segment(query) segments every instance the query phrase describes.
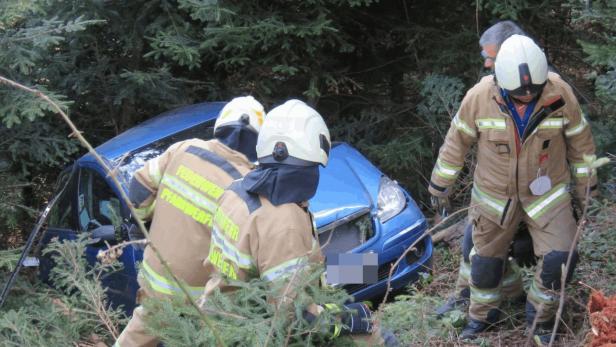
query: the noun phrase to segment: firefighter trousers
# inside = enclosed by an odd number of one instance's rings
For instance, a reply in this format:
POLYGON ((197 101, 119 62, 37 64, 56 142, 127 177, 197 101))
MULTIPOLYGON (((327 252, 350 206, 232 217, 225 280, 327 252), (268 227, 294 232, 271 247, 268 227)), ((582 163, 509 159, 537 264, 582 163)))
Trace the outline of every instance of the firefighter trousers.
MULTIPOLYGON (((509 247, 518 228, 519 222, 524 222, 528 227, 533 243, 534 252, 540 258, 527 297, 526 309, 527 321, 530 325, 535 318, 538 323, 548 322, 553 319, 559 302, 559 294, 561 274, 561 265, 565 263, 576 231, 576 226, 570 202, 567 206, 563 206, 550 222, 541 227, 527 216, 523 209, 518 205, 511 223, 505 229, 482 215, 480 211, 476 209, 471 212, 473 227, 472 237, 474 246, 470 254, 470 302, 469 315, 472 319, 489 323, 495 323, 499 320, 500 312, 499 306, 504 295, 506 266, 509 247)), ((570 276, 574 266, 571 266, 569 276, 570 276)))
MULTIPOLYGON (((160 342, 158 338, 154 337, 147 333, 144 320, 147 314, 147 312, 144 307, 140 305, 135 308, 132 316, 129 322, 124 329, 113 346, 114 347, 157 347, 160 342)), ((143 298, 148 297, 145 290, 139 289, 137 297, 138 297, 138 302, 142 302, 143 298)))
MULTIPOLYGON (((506 299, 516 300, 524 295, 524 290, 522 278, 522 274, 518 265, 512 258, 509 257, 505 265, 504 275, 502 281, 502 294, 506 299)), ((456 286, 456 296, 468 298, 470 295, 470 287, 471 263, 462 257, 460 259, 460 266, 456 286)))

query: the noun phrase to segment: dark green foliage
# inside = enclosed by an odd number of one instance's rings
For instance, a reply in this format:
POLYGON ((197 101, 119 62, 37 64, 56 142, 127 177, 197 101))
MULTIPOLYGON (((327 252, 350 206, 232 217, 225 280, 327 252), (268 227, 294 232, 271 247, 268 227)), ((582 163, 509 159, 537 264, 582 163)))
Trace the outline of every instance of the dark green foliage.
POLYGON ((418 89, 421 100, 415 107, 409 104, 395 105, 379 104, 368 107, 362 112, 360 117, 354 118, 333 128, 334 137, 353 143, 366 154, 387 173, 396 178, 413 192, 416 199, 421 202, 426 198, 425 191, 438 150, 444 138, 462 97, 464 86, 460 79, 434 74, 428 75, 419 85, 409 74, 405 74, 402 85, 409 90, 418 89))
MULTIPOLYGON (((260 280, 253 280, 247 283, 237 282, 238 291, 223 294, 217 292, 210 296, 204 306, 217 331, 227 346, 263 346, 267 343, 272 346, 281 346, 287 344, 291 346, 319 346, 327 343, 327 337, 331 327, 332 315, 326 310, 314 324, 309 324, 303 317, 304 310, 311 304, 343 304, 349 295, 342 291, 318 287, 318 281, 323 269, 319 267, 294 276, 296 295, 278 310, 271 299, 281 297, 287 287, 283 282, 276 285, 260 280)), ((146 300, 145 307, 150 312, 148 324, 152 334, 161 337, 166 346, 208 346, 215 345, 215 337, 211 330, 204 325, 193 308, 180 299, 174 300, 146 300)), ((349 342, 342 338, 334 345, 343 345, 349 342)))
POLYGON ((388 305, 384 308, 383 325, 397 333, 401 344, 407 346, 427 346, 436 345, 446 339, 451 335, 455 335, 456 329, 461 327, 465 322, 465 313, 458 310, 451 311, 444 319, 437 319, 433 312, 435 308, 442 304, 442 300, 416 292, 411 295, 398 295, 395 302, 388 305))
MULTIPOLYGON (((88 268, 84 258, 86 239, 82 238, 77 241, 64 243, 52 242, 45 252, 54 254, 53 259, 59 265, 53 269, 52 279, 57 289, 52 289, 41 283, 32 284, 24 279, 28 274, 27 269, 23 270, 0 314, 0 346, 64 346, 96 340, 107 341, 112 340, 110 330, 116 330, 126 320, 121 310, 106 308, 106 294, 100 283, 101 276, 117 269, 117 265, 99 265, 88 268)), ((4 279, 8 274, 1 269, 11 270, 19 256, 19 250, 1 252, 0 275, 4 279)))
POLYGON ((18 249, 0 250, 0 272, 5 270, 9 272, 13 271, 18 261, 22 248, 16 248, 18 249))
POLYGON ((586 5, 571 1, 570 5, 574 14, 574 25, 582 34, 579 42, 585 54, 585 60, 594 68, 586 76, 594 82, 595 92, 598 101, 593 110, 595 114, 590 115, 595 123, 593 128, 599 136, 597 136, 598 143, 600 150, 613 152, 616 147, 616 137, 613 130, 616 125, 616 115, 613 110, 616 105, 616 25, 614 21, 616 14, 616 5, 610 1, 602 1, 592 2, 592 6, 586 5))

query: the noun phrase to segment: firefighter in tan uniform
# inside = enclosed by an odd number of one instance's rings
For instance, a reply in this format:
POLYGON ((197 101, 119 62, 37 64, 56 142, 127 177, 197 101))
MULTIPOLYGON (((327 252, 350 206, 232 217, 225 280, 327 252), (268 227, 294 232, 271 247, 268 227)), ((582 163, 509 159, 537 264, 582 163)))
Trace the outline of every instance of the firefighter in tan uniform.
MULTIPOLYGON (((505 262, 505 273, 502 285, 502 293, 504 297, 514 302, 521 302, 525 299, 525 295, 519 266, 530 266, 536 264, 531 241, 527 230, 523 227, 516 235, 510 248, 512 257, 505 262)), ((473 246, 472 237, 472 223, 469 221, 465 224, 461 246, 462 255, 454 295, 448 298, 446 302, 435 310, 437 316, 442 317, 448 312, 458 309, 466 309, 470 299, 470 273, 471 269, 469 255, 473 246)), ((519 26, 510 20, 505 21, 499 21, 484 31, 480 38, 479 43, 482 49, 481 55, 484 60, 484 68, 493 69, 497 53, 505 40, 515 34, 527 36, 519 26)), ((434 196, 431 202, 434 209, 439 212, 448 209, 450 205, 448 198, 441 198, 434 196)))
MULTIPOLYGON (((322 257, 306 202, 315 194, 319 179, 319 165, 327 165, 330 146, 329 131, 321 116, 314 110, 299 100, 290 100, 269 112, 259 135, 257 146, 259 166, 243 178, 232 183, 219 200, 219 207, 215 215, 209 257, 205 263, 206 271, 215 273, 206 285, 203 301, 215 290, 228 291, 233 290, 232 281, 247 281, 257 276, 274 284, 301 278, 301 270, 311 263, 322 262, 322 257)), ((334 335, 345 333, 366 333, 371 330, 370 311, 364 304, 355 303, 350 305, 345 317, 356 322, 352 327, 336 325, 334 335)), ((277 300, 292 300, 292 290, 287 297, 277 300)), ((318 314, 318 308, 311 313, 318 314)))
POLYGON ((486 76, 466 94, 449 130, 432 174, 429 190, 436 197, 446 197, 464 163, 464 158, 471 145, 477 143, 477 166, 475 170, 470 216, 473 223, 472 238, 474 245, 470 255, 471 269, 470 321, 462 332, 461 338, 470 338, 498 321, 504 266, 510 244, 520 222, 527 223, 532 239, 534 251, 540 258, 527 298, 526 310, 527 322, 530 326, 536 317, 539 326, 536 332, 542 340, 546 338, 542 333, 544 328, 550 328, 558 303, 558 291, 561 285, 561 265, 565 263, 576 229, 571 202, 570 185, 577 200, 582 201, 589 178, 591 190, 597 189, 595 179, 590 170, 584 163, 583 156, 594 154, 595 148, 589 126, 570 87, 555 74, 548 72, 547 61, 543 52, 532 40, 524 36, 514 35, 503 43, 496 59, 494 76, 486 76))
MULTIPOLYGON (((257 136, 265 115, 262 105, 251 96, 234 98, 221 110, 214 127, 214 139, 207 141, 193 139, 176 143, 158 157, 151 160, 135 173, 129 188, 129 196, 144 220, 151 220, 150 241, 155 245, 176 276, 185 283, 194 299, 198 299, 211 273, 202 266, 207 254, 202 251, 209 249, 211 229, 217 205, 216 201, 231 182, 242 177, 251 170, 256 159, 256 146, 257 136)), ((150 247, 146 247, 138 280, 140 285, 139 297, 164 298, 174 295, 183 295, 179 287, 168 274, 150 247)), ((159 340, 145 332, 143 321, 144 309, 141 305, 134 310, 132 318, 114 345, 123 347, 144 346, 156 346, 159 340)))

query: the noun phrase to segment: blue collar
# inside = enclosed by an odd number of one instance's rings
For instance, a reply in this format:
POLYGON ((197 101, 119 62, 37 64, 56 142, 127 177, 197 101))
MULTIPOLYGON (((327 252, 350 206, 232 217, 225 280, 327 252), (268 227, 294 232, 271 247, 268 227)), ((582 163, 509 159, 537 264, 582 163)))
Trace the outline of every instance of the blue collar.
POLYGON ((538 97, 534 99, 530 102, 527 105, 523 119, 520 117, 513 102, 505 90, 501 89, 501 94, 503 99, 506 103, 512 117, 516 126, 517 131, 520 138, 522 137, 530 119, 537 102, 538 97))

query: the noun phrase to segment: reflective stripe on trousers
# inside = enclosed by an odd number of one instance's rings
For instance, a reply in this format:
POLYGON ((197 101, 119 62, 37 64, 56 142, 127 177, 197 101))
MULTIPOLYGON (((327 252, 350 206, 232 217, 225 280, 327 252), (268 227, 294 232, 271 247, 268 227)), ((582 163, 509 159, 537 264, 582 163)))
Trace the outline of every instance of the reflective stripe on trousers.
POLYGON ((482 289, 478 288, 471 284, 470 288, 471 292, 470 296, 472 301, 484 304, 489 304, 498 303, 501 299, 501 289, 500 287, 489 289, 482 289))
MULTIPOLYGON (((175 282, 159 274, 148 265, 146 261, 143 261, 143 272, 142 270, 143 277, 148 283, 153 290, 159 293, 167 295, 183 295, 181 288, 177 286, 175 282)), ((190 294, 193 299, 198 299, 203 292, 205 287, 191 286, 186 285, 186 288, 190 294)))
POLYGON ((539 302, 543 303, 547 305, 551 305, 553 304, 558 300, 557 297, 543 292, 538 288, 537 287, 536 282, 533 278, 533 280, 530 287, 528 295, 529 299, 533 299, 539 302))
POLYGON ((465 281, 470 282, 471 270, 470 263, 467 263, 462 257, 462 260, 460 264, 460 271, 459 269, 460 275, 465 281))

